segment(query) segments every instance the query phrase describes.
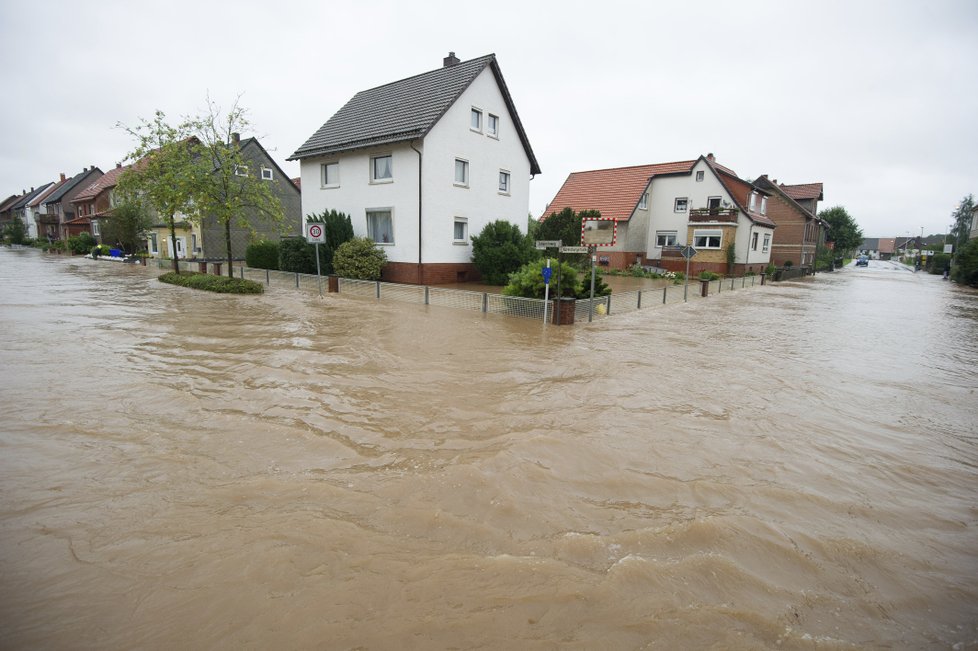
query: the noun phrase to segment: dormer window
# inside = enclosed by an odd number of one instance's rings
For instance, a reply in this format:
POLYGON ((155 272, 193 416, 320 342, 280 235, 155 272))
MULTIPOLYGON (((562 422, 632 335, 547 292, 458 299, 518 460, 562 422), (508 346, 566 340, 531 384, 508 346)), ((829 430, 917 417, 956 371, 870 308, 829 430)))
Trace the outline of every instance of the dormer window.
POLYGON ((649 193, 645 192, 640 199, 638 206, 639 209, 646 210, 648 207, 648 203, 649 193))
POLYGON ((749 207, 748 205, 749 210, 753 212, 756 208, 756 204, 757 194, 752 192, 749 197, 749 207))
POLYGON ((470 129, 477 132, 482 133, 482 122, 483 114, 480 109, 473 108, 471 109, 470 124, 470 129))
POLYGON ((766 215, 767 201, 767 197, 762 196, 761 198, 760 205, 760 214, 765 215, 766 215))

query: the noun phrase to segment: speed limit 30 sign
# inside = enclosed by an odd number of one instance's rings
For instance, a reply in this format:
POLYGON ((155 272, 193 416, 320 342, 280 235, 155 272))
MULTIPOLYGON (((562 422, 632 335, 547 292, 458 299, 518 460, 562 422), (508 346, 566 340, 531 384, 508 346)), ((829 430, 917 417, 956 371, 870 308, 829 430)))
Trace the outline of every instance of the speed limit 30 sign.
POLYGON ((309 243, 326 243, 325 234, 323 224, 307 224, 306 234, 306 238, 309 243))

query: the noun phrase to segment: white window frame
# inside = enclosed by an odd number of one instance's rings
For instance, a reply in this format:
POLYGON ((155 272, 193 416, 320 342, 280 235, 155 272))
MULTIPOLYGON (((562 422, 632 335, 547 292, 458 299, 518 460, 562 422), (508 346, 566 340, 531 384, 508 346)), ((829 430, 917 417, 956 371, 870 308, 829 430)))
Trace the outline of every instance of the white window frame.
POLYGON ((148 247, 151 254, 158 255, 159 251, 158 234, 154 232, 149 234, 148 239, 148 247))
POLYGON ((340 187, 340 176, 339 161, 333 161, 331 162, 326 162, 321 164, 321 188, 336 188, 340 187), (329 176, 329 167, 335 167, 335 182, 330 183, 329 176))
POLYGON ((648 205, 649 193, 645 191, 639 201, 638 208, 646 211, 648 209, 648 205))
POLYGON ((367 230, 367 237, 371 238, 376 245, 383 246, 392 246, 395 244, 394 237, 394 211, 393 207, 376 207, 365 209, 365 219, 367 230), (371 229, 371 215, 379 213, 387 213, 389 221, 389 229, 390 233, 389 238, 390 241, 384 241, 382 238, 379 242, 374 236, 371 229))
POLYGON ((95 237, 100 237, 100 225, 99 227, 100 220, 96 219, 91 219, 92 228, 92 232, 95 237))
POLYGON ((469 186, 470 165, 468 160, 460 158, 455 158, 454 173, 454 186, 468 188, 469 186), (459 178, 459 174, 460 170, 462 178, 459 178))
POLYGON ((764 236, 762 252, 768 252, 770 248, 771 236, 770 232, 763 235, 764 236))
POLYGON ((752 192, 749 197, 749 203, 748 208, 751 212, 755 211, 757 194, 752 192))
POLYGON ((453 223, 453 244, 458 245, 469 245, 468 236, 468 218, 455 216, 453 223), (463 237, 459 239, 456 232, 458 225, 462 225, 463 229, 463 237))
POLYGON ((753 251, 757 251, 758 247, 759 233, 755 231, 752 235, 751 248, 753 251))
POLYGON ((392 153, 386 153, 375 155, 369 157, 370 166, 369 171, 371 184, 392 183, 393 181, 393 157, 392 153), (389 171, 389 176, 382 177, 378 177, 375 175, 377 170, 376 167, 378 161, 385 158, 390 159, 389 171))
POLYGON ((674 201, 674 212, 679 213, 684 213, 688 211, 689 201, 688 197, 676 197, 674 201), (680 203, 682 203, 682 207, 680 207, 680 203))
POLYGON ((705 176, 705 172, 702 170, 698 170, 696 173, 695 177, 695 181, 697 182, 701 182, 704 180, 705 176))
POLYGON ((760 207, 760 214, 765 215, 766 215, 767 203, 767 197, 765 196, 761 196, 760 207))
POLYGON ((483 111, 476 107, 472 107, 470 114, 470 130, 481 134, 483 131, 483 111))
POLYGON ((194 254, 200 251, 200 249, 198 246, 198 237, 197 233, 191 233, 191 250, 194 254))
POLYGON ((499 116, 489 113, 487 115, 486 128, 486 132, 489 137, 496 138, 498 139, 499 133, 499 116))
POLYGON ((248 176, 248 166, 244 165, 235 165, 233 171, 235 176, 239 176, 244 177, 248 176))
POLYGON ((264 166, 260 167, 261 179, 263 180, 273 180, 273 170, 264 166))
POLYGON ((665 246, 675 246, 677 242, 678 232, 676 231, 656 231, 656 241, 655 248, 661 248, 665 246))
POLYGON ((510 195, 511 191, 511 175, 510 171, 503 169, 499 169, 498 190, 499 194, 510 195))
POLYGON ((694 231, 693 236, 693 246, 697 249, 704 249, 717 250, 722 248, 722 244, 723 234, 722 230, 714 229, 699 229, 694 231), (710 244, 708 240, 715 238, 718 242, 714 245, 710 244), (701 238, 708 238, 707 241, 701 241, 701 238))

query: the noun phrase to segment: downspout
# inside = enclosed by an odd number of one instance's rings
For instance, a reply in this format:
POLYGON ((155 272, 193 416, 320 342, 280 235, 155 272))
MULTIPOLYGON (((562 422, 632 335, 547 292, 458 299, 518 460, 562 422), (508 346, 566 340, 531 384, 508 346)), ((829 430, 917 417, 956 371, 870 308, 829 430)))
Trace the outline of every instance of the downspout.
POLYGON ((750 254, 752 245, 752 232, 754 223, 752 219, 751 221, 748 236, 744 266, 744 270, 746 274, 748 269, 749 259, 750 254))
POLYGON ((409 146, 418 154, 418 240, 418 267, 417 276, 419 285, 423 285, 422 242, 423 244, 422 219, 422 152, 415 147, 412 141, 409 146))

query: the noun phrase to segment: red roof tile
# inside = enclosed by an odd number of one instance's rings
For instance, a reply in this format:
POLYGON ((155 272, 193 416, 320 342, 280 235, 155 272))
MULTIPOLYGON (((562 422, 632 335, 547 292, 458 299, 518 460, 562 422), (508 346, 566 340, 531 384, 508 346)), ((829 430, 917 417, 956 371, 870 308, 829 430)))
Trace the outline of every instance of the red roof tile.
POLYGON ((71 203, 93 199, 103 191, 116 185, 122 173, 129 169, 130 166, 117 167, 106 173, 95 181, 73 199, 71 203))
POLYGON ((780 184, 781 189, 790 197, 795 200, 813 199, 822 200, 823 192, 823 183, 814 183, 790 185, 780 184))
POLYGON ((571 173, 547 208, 542 218, 569 207, 576 212, 587 210, 598 210, 603 217, 619 220, 628 220, 636 207, 652 176, 675 173, 689 173, 696 161, 691 160, 659 164, 606 169, 571 173))

